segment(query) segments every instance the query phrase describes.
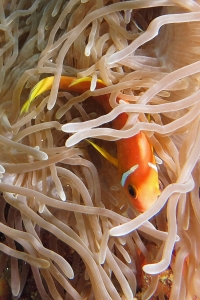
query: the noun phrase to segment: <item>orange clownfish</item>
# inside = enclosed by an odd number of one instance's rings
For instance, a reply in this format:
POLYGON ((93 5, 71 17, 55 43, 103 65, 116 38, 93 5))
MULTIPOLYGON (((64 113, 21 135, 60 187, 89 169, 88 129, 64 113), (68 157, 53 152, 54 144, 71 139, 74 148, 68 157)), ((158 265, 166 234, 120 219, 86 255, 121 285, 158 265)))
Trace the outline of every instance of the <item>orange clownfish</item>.
MULTIPOLYGON (((100 153, 116 166, 117 166, 121 180, 121 184, 131 204, 140 212, 144 212, 154 204, 159 194, 160 194, 159 187, 158 173, 152 146, 143 132, 140 132, 133 137, 122 139, 116 141, 117 149, 117 159, 113 158, 104 150, 92 142, 89 141, 100 153)), ((87 77, 79 79, 72 77, 61 76, 59 85, 59 89, 78 92, 81 93, 90 90, 91 78, 87 77)), ((41 80, 32 90, 28 99, 23 106, 20 113, 27 112, 32 101, 40 94, 51 89, 54 79, 54 75, 41 80)), ((126 113, 121 113, 112 123, 113 128, 120 130, 126 123, 128 116, 126 113)), ((109 103, 109 95, 96 96, 95 98, 102 106, 106 113, 110 112, 112 109, 109 103)), ((97 80, 96 88, 98 89, 106 86, 103 81, 97 80)))

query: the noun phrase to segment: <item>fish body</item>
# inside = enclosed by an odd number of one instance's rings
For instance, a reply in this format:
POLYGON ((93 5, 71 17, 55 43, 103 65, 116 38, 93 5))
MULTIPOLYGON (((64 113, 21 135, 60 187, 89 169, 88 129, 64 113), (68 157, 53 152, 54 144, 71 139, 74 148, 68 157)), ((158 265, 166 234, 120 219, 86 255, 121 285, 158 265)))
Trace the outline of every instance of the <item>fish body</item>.
POLYGON ((119 173, 121 176, 121 183, 127 196, 129 200, 136 209, 140 212, 144 212, 154 204, 157 198, 160 193, 159 188, 158 173, 156 165, 152 147, 148 140, 143 132, 139 132, 138 134, 133 137, 116 141, 117 147, 117 152, 119 173))
MULTIPOLYGON (((122 139, 116 141, 117 149, 117 163, 110 158, 109 154, 91 141, 90 143, 110 161, 118 167, 119 174, 121 179, 121 183, 124 189, 126 195, 132 205, 140 212, 144 212, 154 204, 157 198, 160 193, 159 188, 158 174, 152 147, 149 141, 143 132, 140 132, 133 137, 122 139)), ((61 76, 59 87, 59 89, 73 91, 80 93, 90 90, 91 78, 88 77, 79 79, 72 77, 61 76)), ((52 77, 48 77, 40 81, 33 89, 28 100, 23 106, 21 112, 27 112, 32 101, 40 94, 51 89, 54 79, 53 75, 52 77)), ((102 95, 94 98, 103 108, 106 113, 109 113, 112 109, 109 103, 109 95, 102 95)), ((126 113, 122 112, 112 123, 113 128, 120 130, 126 123, 128 116, 126 113)), ((96 87, 98 89, 107 86, 100 80, 98 80, 96 87)), ((116 102, 120 102, 118 98, 116 102)))

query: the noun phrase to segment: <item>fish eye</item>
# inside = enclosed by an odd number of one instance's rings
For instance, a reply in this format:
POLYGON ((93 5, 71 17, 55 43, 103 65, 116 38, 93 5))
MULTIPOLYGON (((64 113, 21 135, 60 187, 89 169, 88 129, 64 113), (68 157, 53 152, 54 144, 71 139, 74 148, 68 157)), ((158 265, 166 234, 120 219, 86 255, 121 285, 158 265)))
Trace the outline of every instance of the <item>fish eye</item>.
POLYGON ((130 196, 135 199, 137 197, 137 193, 135 187, 129 184, 128 187, 128 191, 130 196))

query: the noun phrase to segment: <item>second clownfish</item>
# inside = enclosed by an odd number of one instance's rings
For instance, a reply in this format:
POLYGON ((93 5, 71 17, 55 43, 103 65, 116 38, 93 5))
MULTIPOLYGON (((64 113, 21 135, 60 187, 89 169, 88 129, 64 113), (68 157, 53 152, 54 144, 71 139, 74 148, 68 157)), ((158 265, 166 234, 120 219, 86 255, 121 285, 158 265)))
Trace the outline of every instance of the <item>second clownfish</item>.
MULTIPOLYGON (((92 142, 90 142, 100 153, 116 166, 117 166, 121 180, 121 184, 127 197, 132 205, 140 212, 144 212, 154 204, 159 194, 160 194, 159 187, 158 173, 153 152, 153 149, 147 138, 143 132, 140 132, 133 137, 122 139, 116 141, 117 149, 117 159, 113 158, 104 150, 92 142)), ((82 93, 90 89, 91 78, 87 77, 79 79, 72 77, 61 76, 59 85, 59 89, 82 93)), ((28 99, 23 106, 21 110, 21 113, 28 111, 31 103, 37 96, 46 91, 50 90, 53 84, 54 77, 52 76, 41 80, 32 90, 28 99)), ((126 123, 128 116, 126 113, 121 113, 112 123, 113 128, 120 130, 126 123)), ((106 113, 109 113, 112 109, 109 103, 109 95, 104 95, 102 96, 98 96, 94 98, 100 103, 106 113)), ((103 81, 97 80, 96 88, 98 89, 106 86, 103 81)))

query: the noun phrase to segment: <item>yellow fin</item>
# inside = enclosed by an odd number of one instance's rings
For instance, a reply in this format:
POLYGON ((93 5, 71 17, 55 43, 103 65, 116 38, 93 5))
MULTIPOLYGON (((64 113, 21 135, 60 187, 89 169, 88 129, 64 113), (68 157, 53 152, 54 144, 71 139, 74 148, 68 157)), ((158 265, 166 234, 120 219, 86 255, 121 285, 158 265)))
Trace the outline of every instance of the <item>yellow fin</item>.
POLYGON ((87 139, 86 138, 87 142, 88 142, 104 157, 115 166, 118 167, 118 160, 111 155, 105 150, 96 144, 91 141, 87 139))
POLYGON ((29 109, 31 104, 37 96, 38 96, 44 92, 50 90, 52 86, 54 78, 54 76, 50 77, 48 77, 43 79, 36 84, 31 91, 28 99, 24 104, 21 109, 20 114, 28 112, 29 109))
POLYGON ((147 114, 147 119, 150 123, 151 119, 151 115, 149 114, 147 114))
MULTIPOLYGON (((82 77, 84 78, 79 78, 70 84, 69 87, 74 86, 81 83, 87 82, 91 82, 92 80, 92 78, 90 77, 82 77)), ((101 83, 105 84, 104 83, 101 79, 97 79, 97 82, 101 83)))

